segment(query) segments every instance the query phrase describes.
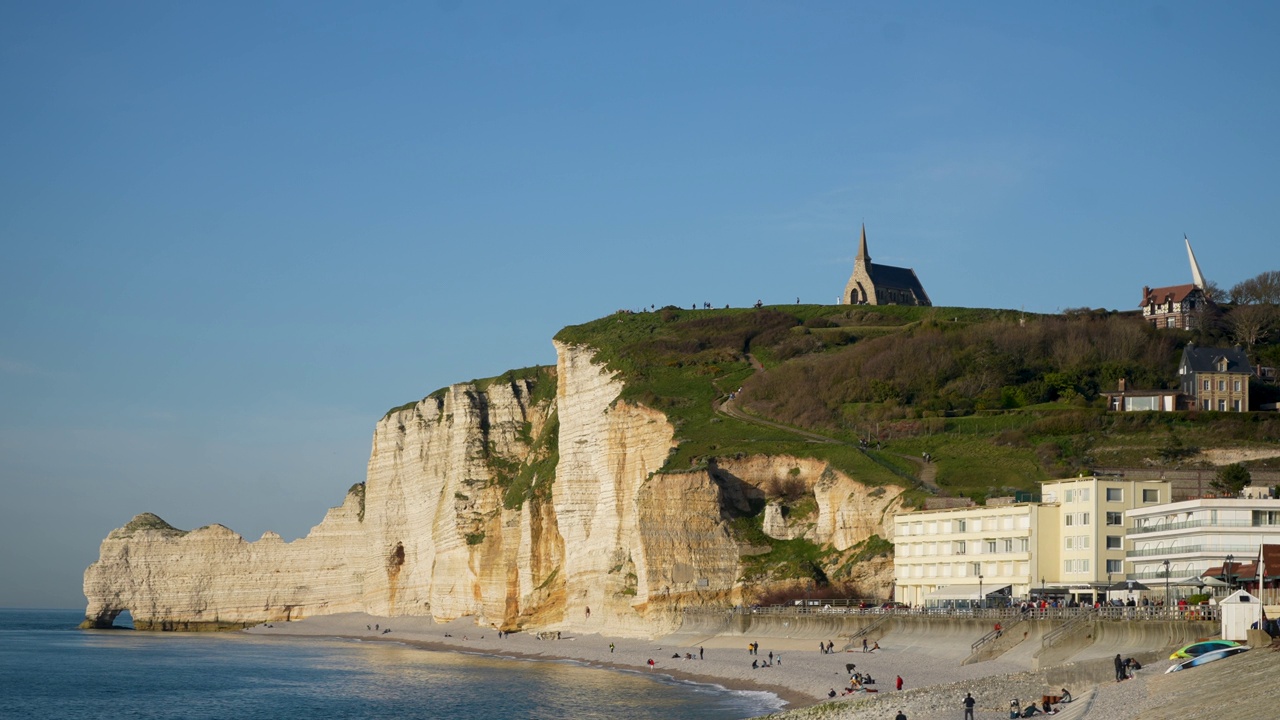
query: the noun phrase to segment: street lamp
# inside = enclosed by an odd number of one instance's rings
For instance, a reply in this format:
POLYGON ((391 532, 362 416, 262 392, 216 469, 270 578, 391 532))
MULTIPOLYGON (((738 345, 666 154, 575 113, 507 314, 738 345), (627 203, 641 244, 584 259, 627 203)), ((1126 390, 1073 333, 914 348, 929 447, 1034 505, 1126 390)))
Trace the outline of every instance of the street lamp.
POLYGON ((1162 562, 1164 567, 1165 581, 1165 598, 1164 603, 1166 608, 1166 612, 1170 604, 1170 594, 1169 590, 1170 574, 1170 561, 1167 559, 1162 562))
POLYGON ((978 578, 980 587, 980 607, 985 609, 985 596, 983 593, 983 575, 979 574, 978 578))
POLYGON ((1232 586, 1230 570, 1230 566, 1234 558, 1232 554, 1228 554, 1225 559, 1224 570, 1224 574, 1228 587, 1228 591, 1231 591, 1232 586))
POLYGON ((1107 586, 1104 593, 1104 604, 1110 605, 1110 599, 1109 595, 1112 583, 1112 571, 1108 571, 1107 576, 1108 577, 1107 586))
POLYGON ((1041 582, 1041 600, 1044 600, 1045 594, 1045 579, 1043 576, 1040 578, 1041 582))

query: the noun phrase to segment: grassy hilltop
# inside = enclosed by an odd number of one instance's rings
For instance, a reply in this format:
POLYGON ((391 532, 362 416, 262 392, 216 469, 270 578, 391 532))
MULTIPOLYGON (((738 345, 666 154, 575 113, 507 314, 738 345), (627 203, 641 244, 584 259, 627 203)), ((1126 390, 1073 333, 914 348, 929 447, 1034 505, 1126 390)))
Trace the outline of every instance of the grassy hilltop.
MULTIPOLYGON (((710 459, 741 454, 786 454, 823 459, 867 482, 916 486, 919 491, 981 498, 1035 488, 1035 481, 1075 474, 1095 466, 1183 465, 1193 462, 1201 448, 1264 447, 1280 441, 1280 417, 1267 413, 1107 413, 1101 392, 1115 388, 1120 377, 1136 388, 1176 388, 1176 362, 1193 333, 1153 329, 1130 313, 1084 312, 1047 316, 1009 310, 931 307, 794 305, 755 309, 687 310, 670 307, 651 313, 620 313, 562 330, 556 340, 597 348, 596 358, 621 374, 627 384, 624 398, 665 412, 676 427, 679 445, 664 469, 672 472, 700 466, 710 459), (935 458, 936 489, 918 485, 919 457, 926 451, 935 458), (741 387, 732 416, 717 405, 741 387)), ((1210 336, 1200 343, 1226 343, 1210 336)))
MULTIPOLYGON (((1102 393, 1125 377, 1133 388, 1173 388, 1182 347, 1190 340, 1206 346, 1231 344, 1214 334, 1154 329, 1130 312, 1076 311, 1051 316, 996 309, 789 305, 752 309, 688 310, 671 307, 648 313, 621 312, 560 331, 557 341, 594 348, 595 356, 626 381, 622 399, 664 412, 676 429, 677 445, 661 470, 679 472, 705 468, 716 459, 757 455, 808 457, 826 461, 866 484, 905 488, 904 500, 920 505, 930 495, 984 498, 1037 490, 1036 482, 1109 466, 1187 467, 1202 464, 1204 449, 1273 450, 1280 444, 1280 416, 1275 413, 1109 413, 1102 393)), ((841 553, 803 539, 781 540, 763 534, 763 499, 730 523, 736 538, 761 552, 744 556, 744 582, 765 589, 775 580, 848 580, 859 562, 891 552, 891 544, 876 536, 841 553)), ((538 430, 526 427, 531 452, 524 458, 486 457, 507 508, 548 501, 558 461, 558 419, 554 412, 538 430)), ((549 406, 555 395, 555 369, 536 366, 473 382, 482 390, 496 383, 528 382, 531 404, 549 406)), ((798 520, 817 509, 812 495, 785 477, 762 491, 798 520)), ((1253 351, 1269 365, 1280 364, 1280 344, 1259 344, 1253 351)), ((1255 467, 1280 467, 1280 457, 1249 462, 1255 467)), ((1258 385, 1256 394, 1274 398, 1276 389, 1258 385)))

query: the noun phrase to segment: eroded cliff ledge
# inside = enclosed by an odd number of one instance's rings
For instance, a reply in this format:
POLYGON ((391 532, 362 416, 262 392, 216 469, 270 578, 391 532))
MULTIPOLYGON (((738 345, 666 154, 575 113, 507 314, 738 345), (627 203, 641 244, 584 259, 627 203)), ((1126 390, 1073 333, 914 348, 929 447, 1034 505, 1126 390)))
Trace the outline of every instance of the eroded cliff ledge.
MULTIPOLYGON (((186 630, 221 629, 356 610, 384 616, 427 615, 443 621, 473 615, 479 624, 504 628, 556 628, 649 636, 675 628, 684 606, 740 603, 744 576, 759 551, 733 530, 735 520, 764 511, 764 532, 775 538, 801 538, 837 552, 854 549, 873 535, 889 538, 892 511, 900 504, 899 488, 869 487, 815 460, 761 456, 724 460, 684 472, 660 471, 676 444, 674 428, 663 413, 620 398, 624 385, 583 347, 557 343, 558 365, 532 376, 458 385, 388 414, 376 425, 366 478, 304 538, 288 543, 272 532, 252 543, 219 524, 183 533, 151 514, 139 515, 103 540, 99 558, 85 572, 86 627, 105 627, 126 609, 139 629, 186 630), (806 500, 803 514, 771 506, 766 488, 783 478, 806 500)), ((884 582, 885 563, 858 568, 870 590, 884 582)))

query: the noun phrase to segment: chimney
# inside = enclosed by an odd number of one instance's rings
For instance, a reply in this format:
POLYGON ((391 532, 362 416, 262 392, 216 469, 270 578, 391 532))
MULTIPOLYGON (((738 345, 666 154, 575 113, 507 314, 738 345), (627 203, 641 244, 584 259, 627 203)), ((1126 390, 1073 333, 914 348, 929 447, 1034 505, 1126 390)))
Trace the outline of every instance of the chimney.
POLYGON ((1120 378, 1118 382, 1118 392, 1126 392, 1126 378, 1120 378))

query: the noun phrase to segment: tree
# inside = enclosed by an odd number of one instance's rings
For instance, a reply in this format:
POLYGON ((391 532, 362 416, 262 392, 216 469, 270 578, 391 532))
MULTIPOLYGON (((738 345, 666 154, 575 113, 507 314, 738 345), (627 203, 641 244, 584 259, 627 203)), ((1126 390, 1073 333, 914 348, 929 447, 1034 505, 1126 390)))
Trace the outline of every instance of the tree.
POLYGON ((1253 304, 1234 307, 1226 318, 1226 324, 1234 341, 1251 348, 1268 337, 1280 323, 1280 306, 1265 304, 1253 304))
POLYGON ((1209 483, 1215 491, 1234 497, 1239 495, 1244 488, 1251 483, 1251 473, 1241 463, 1235 463, 1221 468, 1214 479, 1209 483))
POLYGON ((1265 304, 1276 305, 1280 304, 1280 271, 1265 271, 1254 277, 1241 282, 1232 287, 1230 293, 1230 298, 1233 303, 1240 304, 1265 304))

